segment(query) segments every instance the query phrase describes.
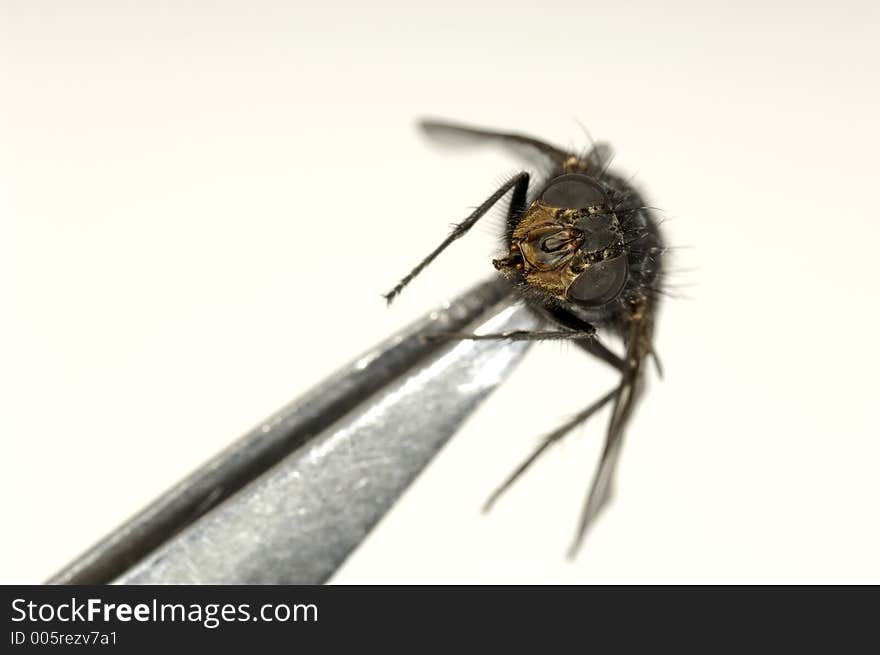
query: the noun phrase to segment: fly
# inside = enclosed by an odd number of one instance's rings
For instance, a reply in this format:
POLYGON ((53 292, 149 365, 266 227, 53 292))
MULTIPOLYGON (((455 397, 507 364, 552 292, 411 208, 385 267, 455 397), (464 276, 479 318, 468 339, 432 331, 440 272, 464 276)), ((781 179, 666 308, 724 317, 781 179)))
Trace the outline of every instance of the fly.
POLYGON ((548 447, 610 403, 612 407, 603 448, 568 555, 576 554, 590 525, 608 500, 626 428, 642 392, 645 361, 650 354, 661 371, 651 343, 662 278, 661 261, 664 249, 656 219, 630 182, 607 170, 611 151, 600 143, 584 155, 569 152, 529 136, 426 120, 421 126, 430 133, 495 140, 531 148, 549 160, 552 169, 544 181, 530 187, 531 175, 525 171, 515 174, 482 203, 384 297, 389 303, 452 242, 464 236, 479 219, 506 196, 510 196, 504 235, 506 251, 491 262, 534 311, 548 321, 554 329, 476 335, 456 332, 431 335, 438 339, 570 340, 620 373, 619 383, 568 421, 543 438, 536 449, 487 499, 486 510, 530 467, 548 447), (601 341, 599 331, 623 341, 623 357, 617 355, 601 341))

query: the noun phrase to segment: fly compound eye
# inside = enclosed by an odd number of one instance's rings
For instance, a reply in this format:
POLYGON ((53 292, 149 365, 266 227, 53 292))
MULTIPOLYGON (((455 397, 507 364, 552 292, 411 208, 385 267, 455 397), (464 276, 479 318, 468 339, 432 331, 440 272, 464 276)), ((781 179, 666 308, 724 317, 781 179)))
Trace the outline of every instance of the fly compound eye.
POLYGON ((607 204, 607 197, 601 186, 591 178, 582 174, 566 174, 554 178, 543 191, 540 198, 543 203, 552 207, 571 209, 583 209, 594 206, 607 204))
POLYGON ((628 264, 625 256, 621 256, 606 260, 592 264, 582 273, 575 278, 566 290, 566 296, 570 301, 591 306, 597 306, 602 305, 616 298, 622 290, 627 278, 628 264))

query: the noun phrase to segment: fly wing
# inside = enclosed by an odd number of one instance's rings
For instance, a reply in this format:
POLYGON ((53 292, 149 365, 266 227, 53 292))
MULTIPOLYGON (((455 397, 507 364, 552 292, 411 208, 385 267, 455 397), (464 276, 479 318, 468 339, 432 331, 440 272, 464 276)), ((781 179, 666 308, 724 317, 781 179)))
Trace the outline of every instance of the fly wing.
POLYGON ((422 130, 430 137, 447 144, 452 145, 471 142, 475 140, 496 140, 516 146, 524 146, 529 149, 537 151, 550 159, 556 165, 561 167, 573 154, 536 138, 519 133, 499 131, 432 119, 423 119, 419 124, 422 130))
POLYGON ((610 499, 613 489, 614 477, 626 429, 642 391, 642 375, 643 363, 648 354, 653 351, 651 343, 652 319, 648 302, 646 298, 642 305, 630 316, 625 334, 626 350, 625 368, 613 402, 605 443, 600 462, 594 476, 577 529, 575 539, 569 551, 569 556, 573 557, 580 547, 586 533, 593 521, 610 499))

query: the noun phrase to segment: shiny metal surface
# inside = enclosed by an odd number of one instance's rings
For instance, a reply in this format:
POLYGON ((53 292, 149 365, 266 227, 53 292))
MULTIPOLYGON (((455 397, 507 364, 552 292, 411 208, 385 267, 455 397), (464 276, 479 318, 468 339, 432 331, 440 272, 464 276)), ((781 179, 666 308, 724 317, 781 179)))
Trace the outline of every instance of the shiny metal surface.
MULTIPOLYGON (((421 336, 434 331, 457 331, 466 329, 509 306, 509 287, 506 282, 496 279, 478 285, 435 311, 430 313, 352 362, 262 423, 203 465, 50 579, 49 584, 101 584, 125 575, 129 568, 214 507, 223 503, 232 495, 292 452, 309 442, 334 422, 369 399, 372 407, 378 398, 377 392, 404 376, 416 376, 450 348, 449 344, 425 343, 421 336)), ((509 344, 482 341, 472 352, 475 343, 464 342, 454 357, 466 357, 470 352, 483 356, 494 350, 499 356, 521 354, 529 344, 509 344)), ((509 318, 512 327, 532 324, 533 319, 522 309, 509 318)), ((472 396, 460 391, 461 398, 472 396)))
MULTIPOLYGON (((175 583, 311 584, 324 582, 354 549, 435 454, 520 359, 529 344, 488 341, 465 341, 449 344, 305 445, 166 543, 114 582, 130 584, 175 583)), ((491 332, 531 328, 537 321, 526 308, 502 301, 493 317, 483 323, 477 331, 491 332)))

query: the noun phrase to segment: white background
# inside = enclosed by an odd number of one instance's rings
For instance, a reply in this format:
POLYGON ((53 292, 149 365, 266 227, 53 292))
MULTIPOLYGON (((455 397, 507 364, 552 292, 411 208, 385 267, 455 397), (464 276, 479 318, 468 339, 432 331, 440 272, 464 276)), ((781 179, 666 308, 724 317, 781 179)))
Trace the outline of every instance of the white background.
POLYGON ((486 518, 478 512, 484 498, 543 434, 611 384, 613 375, 569 345, 541 344, 454 440, 336 577, 336 582, 612 583, 880 582, 880 442, 877 437, 877 198, 880 32, 876 3, 445 2, 429 10, 402 1, 346 4, 330 1, 309 5, 292 2, 1 2, 0 77, 0 582, 39 582, 231 440, 388 333, 492 271, 499 221, 485 221, 426 272, 389 311, 379 296, 521 163, 491 146, 449 152, 426 142, 412 126, 424 114, 525 131, 569 147, 586 145, 578 120, 617 149, 616 167, 634 178, 664 212, 667 239, 677 250, 668 299, 661 315, 657 346, 665 364, 629 432, 615 499, 574 564, 563 559, 595 461, 605 419, 579 431, 549 454, 486 518))

